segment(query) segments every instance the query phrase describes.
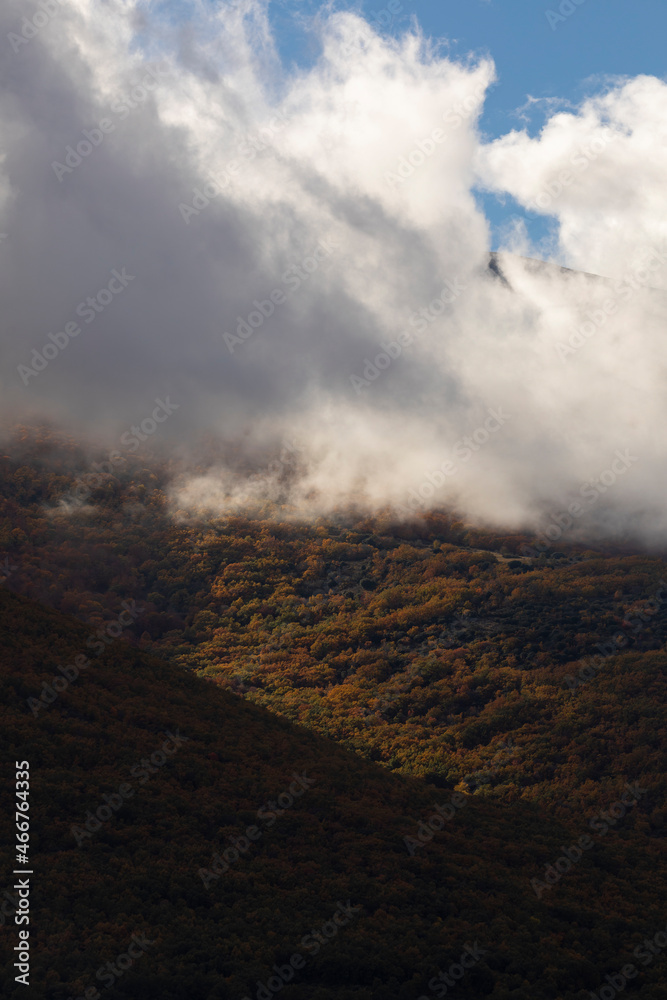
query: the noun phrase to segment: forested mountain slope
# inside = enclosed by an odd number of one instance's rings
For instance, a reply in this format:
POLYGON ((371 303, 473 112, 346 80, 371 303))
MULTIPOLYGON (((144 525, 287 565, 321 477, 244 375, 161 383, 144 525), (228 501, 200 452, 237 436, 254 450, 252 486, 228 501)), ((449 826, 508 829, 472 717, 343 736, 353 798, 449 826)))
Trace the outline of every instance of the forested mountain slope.
MULTIPOLYGON (((428 785, 418 778, 396 775, 207 681, 114 639, 98 655, 89 642, 91 628, 6 590, 0 591, 0 659, 5 719, 1 734, 4 761, 30 762, 32 996, 61 1000, 82 995, 163 1000, 266 997, 279 990, 286 999, 406 1000, 443 995, 447 979, 461 997, 585 1000, 624 964, 634 963, 639 973, 631 982, 649 1000, 663 997, 664 959, 642 946, 664 928, 665 881, 659 840, 648 831, 648 815, 656 804, 655 788, 632 782, 637 802, 609 825, 584 813, 557 820, 542 806, 518 799, 510 804, 428 785)), ((14 983, 11 875, 5 874, 3 996, 25 997, 24 986, 14 983)), ((13 842, 13 808, 9 781, 3 783, 3 846, 13 842)), ((624 794, 625 778, 617 772, 608 806, 624 794)), ((12 872, 15 859, 4 849, 3 872, 12 872)))
POLYGON ((139 460, 112 475, 87 478, 84 452, 48 434, 26 433, 4 460, 1 476, 4 496, 0 513, 0 560, 4 555, 6 586, 79 617, 103 635, 91 641, 102 649, 126 603, 140 610, 121 626, 123 639, 201 674, 392 769, 429 777, 440 784, 508 802, 534 800, 564 817, 609 802, 619 777, 644 780, 656 791, 644 823, 655 836, 665 836, 665 651, 667 592, 664 557, 629 550, 577 545, 566 535, 540 553, 534 539, 467 527, 452 514, 424 516, 410 524, 348 511, 326 521, 306 524, 275 504, 245 515, 175 514, 166 495, 175 472, 167 463, 139 460), (82 485, 90 484, 83 504, 65 503, 82 485))

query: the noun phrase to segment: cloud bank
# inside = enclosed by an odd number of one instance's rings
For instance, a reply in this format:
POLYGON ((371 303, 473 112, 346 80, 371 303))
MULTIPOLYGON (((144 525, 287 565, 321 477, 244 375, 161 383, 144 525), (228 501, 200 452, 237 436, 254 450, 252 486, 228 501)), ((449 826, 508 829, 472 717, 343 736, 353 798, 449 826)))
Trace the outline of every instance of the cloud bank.
POLYGON ((132 1, 46 0, 30 16, 18 0, 8 0, 0 14, 0 34, 6 49, 0 70, 0 288, 2 299, 2 414, 4 423, 45 417, 127 453, 160 442, 184 455, 212 435, 243 449, 252 477, 219 465, 177 487, 175 505, 231 509, 252 497, 288 500, 304 511, 326 511, 352 501, 375 509, 390 506, 407 517, 440 504, 455 504, 469 516, 513 527, 537 526, 579 504, 574 523, 661 540, 665 533, 665 329, 667 290, 667 85, 653 76, 613 81, 579 107, 553 113, 537 136, 516 132, 488 141, 478 123, 496 69, 487 57, 457 64, 413 29, 389 40, 354 13, 322 14, 313 28, 322 51, 308 70, 284 69, 277 55, 263 2, 249 0, 171 22, 132 1), (519 221, 489 268, 490 229, 476 194, 484 188, 554 220, 553 242, 545 265, 519 221))

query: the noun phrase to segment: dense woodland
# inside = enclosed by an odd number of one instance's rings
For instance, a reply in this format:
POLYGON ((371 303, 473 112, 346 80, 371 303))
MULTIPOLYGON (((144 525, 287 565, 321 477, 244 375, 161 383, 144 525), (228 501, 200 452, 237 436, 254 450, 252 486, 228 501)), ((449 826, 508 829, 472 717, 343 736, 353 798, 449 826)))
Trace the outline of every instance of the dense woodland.
MULTIPOLYGON (((457 996, 498 1000, 583 1000, 624 964, 634 961, 641 973, 631 984, 645 1000, 664 997, 664 957, 643 968, 632 951, 665 927, 664 842, 650 829, 649 816, 657 799, 652 787, 614 831, 592 835, 593 847, 547 891, 535 892, 532 882, 589 828, 587 811, 561 821, 538 803, 518 799, 510 804, 471 793, 431 839, 411 853, 405 843, 453 793, 412 776, 396 774, 193 675, 118 641, 34 717, 27 701, 87 647, 88 627, 4 590, 0 603, 4 759, 29 760, 31 776, 31 855, 35 870, 31 900, 32 996, 66 1000, 100 984, 95 973, 125 950, 134 932, 154 942, 120 980, 99 990, 102 997, 171 1000, 254 1000, 259 987, 296 952, 308 960, 281 993, 287 1000, 412 1000, 436 995, 428 984, 457 961, 467 943, 486 953, 456 985, 457 996), (252 823, 261 826, 263 835, 213 882, 200 876, 252 823), (302 947, 303 938, 330 920, 339 902, 357 907, 354 918, 314 954, 302 947), (296 772, 315 783, 272 823, 258 821, 258 811, 288 788, 296 772), (124 782, 135 792, 87 838, 75 833, 124 782), (136 766, 160 749, 169 731, 186 739, 147 779, 136 766)), ((10 782, 3 784, 3 872, 13 869, 10 782)), ((10 998, 26 995, 6 957, 1 995, 10 998)), ((609 776, 610 802, 619 798, 623 778, 609 776)), ((15 938, 10 907, 2 938, 11 946, 15 938)))
MULTIPOLYGON (((500 536, 465 526, 444 514, 413 524, 392 523, 385 518, 305 524, 274 508, 247 517, 175 516, 167 495, 173 471, 159 462, 107 476, 79 507, 66 503, 91 462, 73 442, 24 428, 3 458, 0 559, 7 587, 79 618, 98 629, 115 620, 127 600, 143 609, 121 637, 334 739, 392 769, 434 778, 476 794, 537 799, 568 811, 606 800, 616 775, 642 776, 663 789, 665 651, 667 608, 660 582, 666 571, 664 557, 566 547, 530 559, 519 554, 534 541, 527 536, 500 536)), ((663 829, 664 797, 659 796, 648 823, 656 831, 663 829)))
MULTIPOLYGON (((663 556, 570 544, 534 557, 522 555, 534 540, 466 525, 447 512, 407 524, 350 510, 306 524, 280 504, 226 516, 175 510, 169 492, 180 471, 166 460, 131 461, 72 500, 92 458, 78 443, 43 429, 19 428, 0 458, 0 554, 4 704, 10 706, 4 759, 30 758, 35 775, 33 851, 39 860, 36 976, 51 1000, 78 996, 136 929, 159 941, 104 997, 252 998, 308 931, 329 919, 339 900, 360 904, 358 915, 280 992, 286 999, 348 997, 399 1000, 435 995, 427 983, 475 940, 489 952, 455 987, 459 997, 584 1000, 632 957, 632 948, 665 926, 665 607, 661 594, 663 556), (312 773, 318 782, 221 879, 205 889, 197 872, 246 828, 264 802, 288 787, 293 771, 312 773), (94 836, 78 847, 70 831, 176 726, 190 739, 94 836), (531 884, 622 794, 627 781, 645 789, 638 803, 557 883, 539 895, 531 884), (458 792, 466 804, 412 855, 405 844, 432 809, 458 792), (59 669, 83 653, 91 665, 54 703, 30 710, 59 669)), ((666 958, 657 957, 626 989, 650 1000, 662 997, 666 958)), ((21 995, 8 965, 6 996, 21 995)))

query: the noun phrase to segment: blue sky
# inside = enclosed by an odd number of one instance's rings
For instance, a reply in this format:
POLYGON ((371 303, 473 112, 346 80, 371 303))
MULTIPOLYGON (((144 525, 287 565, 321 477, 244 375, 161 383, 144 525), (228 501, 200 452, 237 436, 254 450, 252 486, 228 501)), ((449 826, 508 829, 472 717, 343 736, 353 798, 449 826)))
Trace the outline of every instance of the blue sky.
MULTIPOLYGON (((355 3, 336 0, 335 8, 362 11, 371 22, 387 34, 401 34, 415 16, 426 35, 442 41, 444 51, 456 58, 487 54, 494 59, 499 81, 488 96, 481 124, 485 137, 492 138, 523 127, 533 134, 538 133, 548 110, 554 111, 553 99, 578 104, 584 96, 604 88, 610 77, 645 75, 667 76, 667 1, 659 0, 568 0, 549 3, 533 0, 393 0, 394 15, 388 7, 389 0, 365 0, 355 3), (528 96, 539 99, 527 108, 528 96)), ((323 9, 325 5, 315 0, 273 0, 269 9, 284 62, 306 65, 318 56, 307 28, 308 17, 323 9)), ((502 206, 495 197, 480 194, 484 209, 494 228, 494 246, 498 239, 498 230, 514 213, 525 219, 534 240, 544 236, 550 226, 548 220, 528 216, 509 199, 502 206)))

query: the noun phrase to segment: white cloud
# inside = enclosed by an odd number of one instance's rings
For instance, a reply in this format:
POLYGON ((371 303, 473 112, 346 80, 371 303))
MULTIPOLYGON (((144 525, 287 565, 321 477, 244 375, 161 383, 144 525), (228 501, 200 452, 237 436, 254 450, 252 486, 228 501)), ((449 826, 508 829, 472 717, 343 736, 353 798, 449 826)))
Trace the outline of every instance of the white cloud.
MULTIPOLYGON (((210 15, 196 6, 191 23, 170 26, 137 4, 77 0, 6 61, 0 79, 0 229, 10 235, 1 248, 0 285, 5 362, 1 376, 5 420, 40 412, 111 440, 140 417, 154 395, 168 391, 179 401, 179 414, 165 430, 184 451, 206 431, 244 443, 246 459, 259 470, 249 486, 227 468, 191 480, 178 502, 230 505, 241 495, 289 497, 304 510, 323 510, 352 499, 375 507, 400 504, 447 460, 462 439, 479 431, 490 408, 505 408, 511 419, 467 457, 427 503, 457 502, 467 514, 517 526, 537 522, 544 506, 558 509, 613 460, 616 449, 633 448, 640 458, 596 506, 595 517, 613 528, 664 534, 665 298, 642 283, 625 284, 652 248, 665 252, 666 85, 650 77, 621 82, 568 113, 556 110, 535 139, 516 131, 485 146, 475 124, 495 69, 488 60, 460 64, 443 57, 416 34, 381 39, 361 17, 347 13, 320 17, 322 53, 310 69, 286 72, 279 65, 263 5, 257 0, 210 15), (546 205, 558 224, 557 257, 571 266, 621 281, 617 286, 509 256, 501 264, 505 280, 488 273, 489 226, 475 198, 476 182, 530 205, 565 169, 572 175, 546 205), (16 371, 120 265, 137 276, 126 293, 27 386, 16 371), (115 128, 59 181, 51 166, 105 117, 115 128), (407 330, 413 337, 360 396, 349 377, 407 330), (275 292, 285 300, 233 354, 223 339, 275 292), (304 449, 288 472, 264 472, 271 444, 297 435, 304 449), (420 323, 419 313, 437 301, 447 280, 466 289, 420 323), (149 65, 166 70, 143 96, 139 90, 149 65), (337 247, 321 264, 307 265, 322 240, 337 247), (600 309, 606 317, 589 335, 580 331, 600 309), (573 336, 578 349, 562 357, 573 336), (225 190, 214 195, 211 177, 225 190)), ((4 34, 21 26, 22 5, 10 0, 0 15, 4 34)), ((509 248, 528 257, 535 253, 519 225, 509 248)), ((655 256, 649 284, 667 288, 667 267, 655 256)))
MULTIPOLYGON (((664 246, 667 242, 667 188, 663 182, 667 169, 667 83, 653 77, 644 76, 620 81, 602 93, 588 99, 576 111, 553 113, 538 136, 532 139, 525 131, 510 133, 479 149, 477 165, 481 177, 491 189, 512 194, 522 205, 556 217, 559 224, 558 253, 572 267, 619 278, 653 246, 664 246), (569 177, 565 184, 560 177, 564 171, 569 177)), ((656 274, 656 281, 667 289, 667 274, 656 274)))

